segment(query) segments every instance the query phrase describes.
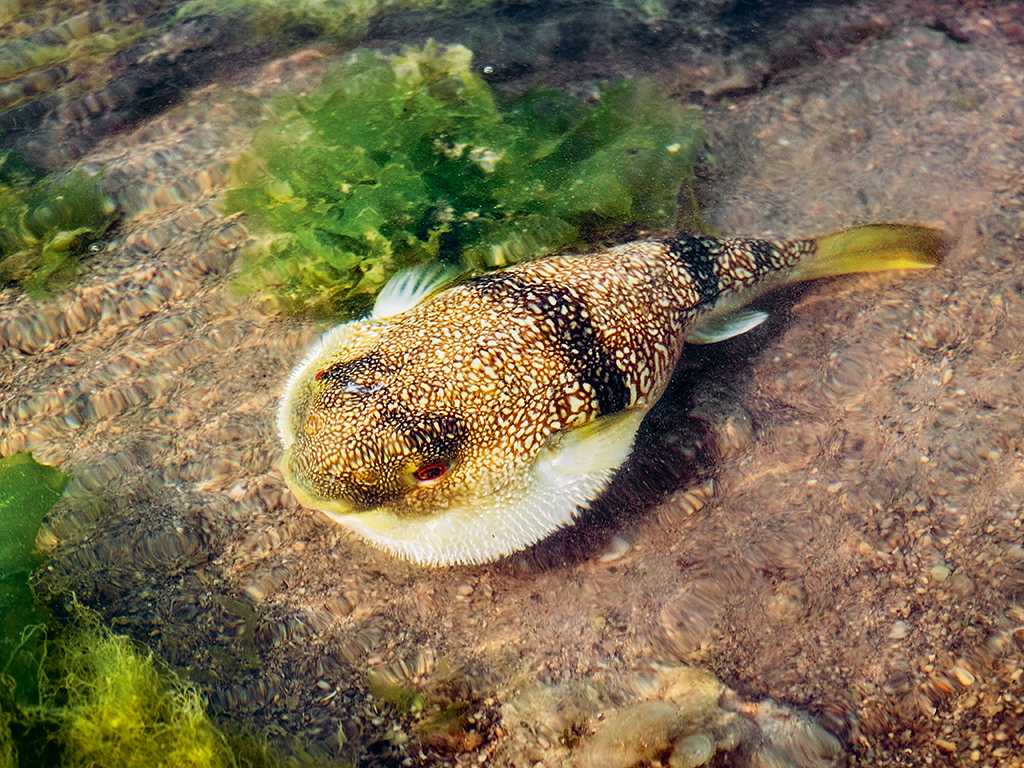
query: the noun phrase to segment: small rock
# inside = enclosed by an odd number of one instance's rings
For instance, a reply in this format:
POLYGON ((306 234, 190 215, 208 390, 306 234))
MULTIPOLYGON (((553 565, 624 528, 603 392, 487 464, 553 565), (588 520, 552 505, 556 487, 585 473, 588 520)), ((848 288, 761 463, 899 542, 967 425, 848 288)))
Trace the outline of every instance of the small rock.
POLYGON ((910 631, 910 627, 906 622, 897 620, 899 621, 894 622, 888 636, 891 640, 901 640, 907 637, 910 631))
POLYGON ((669 750, 685 720, 676 708, 664 702, 642 702, 624 708, 612 713, 583 750, 579 764, 580 768, 629 768, 669 750))
POLYGON ((340 595, 336 595, 326 600, 323 607, 331 614, 336 617, 342 617, 347 616, 353 611, 353 605, 351 601, 344 596, 340 595))
POLYGON ((936 582, 943 582, 948 579, 952 572, 948 565, 944 563, 938 563, 929 570, 929 578, 936 582))
POLYGON ((266 599, 266 592, 263 584, 255 582, 247 584, 243 589, 243 592, 254 602, 259 603, 266 599))
POLYGON ((801 618, 806 612, 805 602, 806 598, 805 592, 799 584, 785 583, 780 586, 778 591, 768 599, 765 605, 766 615, 773 621, 782 623, 795 621, 801 618))
POLYGON ((974 583, 970 578, 962 574, 958 573, 953 575, 949 582, 949 588, 954 592, 959 595, 966 597, 974 592, 974 583))
POLYGON ((961 685, 965 687, 971 686, 975 681, 975 676, 967 669, 957 664, 951 671, 961 685))
POLYGON ((701 733, 688 736, 677 741, 669 758, 668 764, 670 768, 698 768, 708 763, 714 755, 715 749, 712 740, 705 734, 701 733))
POLYGON ((778 768, 800 766, 807 768, 811 766, 835 766, 843 763, 844 753, 842 742, 810 718, 768 699, 757 703, 754 718, 765 738, 765 743, 757 750, 749 764, 753 768, 778 768))
POLYGON ((659 697, 675 706, 686 720, 693 722, 711 717, 718 709, 720 700, 727 689, 723 683, 710 672, 696 667, 669 667, 663 669, 657 680, 659 697))
POLYGON ((934 741, 935 746, 939 748, 940 750, 951 753, 957 750, 956 744, 945 739, 939 738, 934 741))
POLYGON ((473 594, 474 588, 470 583, 464 583, 459 585, 456 589, 456 594, 461 597, 468 597, 473 594))
POLYGON ((611 563, 619 560, 629 552, 631 545, 628 541, 619 536, 615 536, 609 543, 602 554, 598 558, 599 563, 611 563))

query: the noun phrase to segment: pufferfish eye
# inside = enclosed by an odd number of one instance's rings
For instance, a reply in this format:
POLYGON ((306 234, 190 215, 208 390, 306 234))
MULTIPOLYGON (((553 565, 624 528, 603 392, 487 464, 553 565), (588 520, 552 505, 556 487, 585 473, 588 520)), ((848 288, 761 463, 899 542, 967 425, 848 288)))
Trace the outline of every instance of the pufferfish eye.
POLYGON ((412 473, 414 478, 421 483, 428 483, 439 479, 447 472, 448 467, 444 462, 434 461, 422 465, 412 473))

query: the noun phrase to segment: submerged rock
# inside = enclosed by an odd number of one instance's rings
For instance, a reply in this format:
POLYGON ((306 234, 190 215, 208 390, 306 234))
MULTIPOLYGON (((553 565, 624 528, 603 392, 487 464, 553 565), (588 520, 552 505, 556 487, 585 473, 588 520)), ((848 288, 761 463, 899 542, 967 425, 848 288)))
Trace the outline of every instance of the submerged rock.
POLYGON ((745 702, 707 671, 691 667, 666 666, 645 674, 625 675, 619 678, 600 678, 600 685, 567 685, 528 689, 504 705, 502 723, 512 738, 502 755, 513 765, 524 765, 543 749, 545 764, 583 768, 627 768, 661 762, 675 768, 699 768, 723 752, 729 765, 760 767, 772 760, 797 768, 825 768, 842 765, 846 755, 837 740, 808 717, 770 701, 745 702), (562 733, 556 744, 544 734, 562 733))
POLYGON ((684 715, 671 705, 664 702, 642 702, 622 708, 609 715, 601 725, 595 736, 590 739, 578 758, 579 768, 629 768, 669 751, 685 722, 684 715))

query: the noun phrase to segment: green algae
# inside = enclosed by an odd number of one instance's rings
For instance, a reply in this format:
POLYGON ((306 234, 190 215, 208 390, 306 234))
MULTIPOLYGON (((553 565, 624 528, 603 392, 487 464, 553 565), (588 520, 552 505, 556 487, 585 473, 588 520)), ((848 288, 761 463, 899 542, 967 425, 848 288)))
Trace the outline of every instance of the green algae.
POLYGON ((139 21, 120 28, 109 28, 104 31, 75 36, 71 30, 59 27, 49 30, 55 35, 66 40, 59 44, 42 44, 26 40, 10 41, 0 53, 0 79, 10 79, 34 70, 49 66, 92 57, 103 57, 122 49, 144 37, 146 33, 144 26, 139 21))
POLYGON ((41 668, 46 656, 46 639, 43 627, 49 614, 36 604, 29 580, 38 563, 35 547, 35 537, 43 518, 61 496, 68 478, 56 469, 39 464, 26 452, 0 459, 0 768, 12 768, 19 764, 14 729, 24 730, 24 726, 17 714, 20 707, 39 705, 41 693, 41 668))
POLYGON ((296 755, 286 757, 256 733, 214 724, 199 691, 130 639, 113 633, 101 624, 96 614, 77 608, 73 627, 57 638, 50 665, 52 682, 46 690, 46 705, 40 710, 47 721, 55 725, 55 739, 62 746, 61 768, 90 768, 94 766, 117 766, 121 768, 297 768, 316 764, 325 768, 329 763, 315 760, 299 749, 296 755))
MULTIPOLYGON (((124 48, 148 34, 142 22, 137 20, 125 20, 118 14, 112 14, 107 6, 101 4, 84 13, 74 14, 72 9, 66 9, 61 20, 49 14, 35 21, 45 25, 45 35, 36 34, 17 39, 8 40, 0 50, 0 81, 17 77, 33 70, 92 57, 102 57, 124 48)), ((48 9, 54 14, 57 10, 52 6, 48 9)), ((0 3, 0 19, 4 13, 0 3)))
POLYGON ((13 283, 36 295, 66 283, 75 272, 78 255, 104 234, 114 219, 115 203, 103 192, 99 177, 78 171, 56 176, 39 177, 8 153, 0 153, 0 285, 13 283))
POLYGON ((475 697, 470 686, 457 669, 441 661, 428 678, 415 684, 406 679, 399 679, 390 670, 374 669, 367 672, 367 687, 373 699, 391 708, 407 725, 404 735, 411 738, 421 746, 452 752, 472 751, 481 743, 482 739, 472 715, 479 709, 473 703, 475 697))
POLYGON ((413 687, 396 682, 378 670, 370 670, 367 674, 367 683, 369 691, 374 698, 394 708, 402 714, 415 714, 423 711, 425 700, 423 694, 413 687))
POLYGON ((0 768, 42 764, 71 768, 114 766, 121 768, 265 768, 310 765, 310 760, 285 758, 258 735, 220 727, 211 720, 200 692, 131 640, 108 630, 94 613, 75 604, 70 625, 49 627, 48 653, 40 669, 41 684, 38 704, 0 709, 0 756, 0 768))
POLYGON ((556 90, 533 91, 512 100, 501 100, 472 68, 472 53, 462 45, 443 47, 432 42, 394 56, 358 50, 312 94, 277 100, 249 150, 233 165, 233 182, 224 202, 227 212, 244 212, 260 239, 244 256, 238 284, 243 291, 264 294, 278 311, 328 315, 353 313, 365 307, 390 275, 405 265, 437 260, 476 270, 498 267, 588 243, 628 225, 673 227, 680 189, 690 183, 702 136, 698 115, 665 97, 649 82, 624 82, 605 86, 591 103, 556 90))
POLYGON ((36 602, 29 582, 38 563, 34 542, 42 519, 61 496, 68 478, 54 468, 39 465, 27 452, 0 459, 0 768, 47 765, 62 768, 265 768, 328 765, 297 750, 294 756, 284 757, 260 735, 214 723, 197 688, 177 675, 149 651, 104 626, 97 615, 70 597, 61 621, 36 602))
POLYGON ((64 746, 64 766, 116 765, 128 768, 151 766, 209 766, 228 765, 226 741, 210 721, 198 692, 158 669, 151 655, 140 652, 127 638, 114 635, 105 630, 94 620, 77 628, 58 643, 53 661, 53 686, 47 693, 46 717, 57 725, 57 738, 64 746))
POLYGON ((38 667, 43 651, 43 640, 36 627, 47 620, 46 612, 36 605, 28 580, 38 564, 35 548, 35 537, 44 516, 60 497, 68 478, 56 469, 38 464, 28 453, 19 453, 0 460, 0 689, 6 688, 17 693, 17 700, 23 703, 34 701, 38 694, 38 667))
POLYGON ((647 25, 653 25, 667 21, 671 16, 671 11, 665 0, 612 0, 611 5, 621 12, 635 16, 647 25))
POLYGON ((189 0, 177 12, 177 19, 188 19, 210 14, 244 19, 247 26, 263 37, 273 39, 322 36, 341 42, 356 42, 364 37, 371 22, 375 19, 390 13, 424 10, 464 12, 491 4, 492 0, 295 0, 288 2, 277 0, 189 0))
POLYGON ((0 78, 7 79, 27 71, 55 63, 66 57, 66 47, 58 45, 51 45, 35 44, 25 41, 16 41, 8 44, 0 58, 0 78))

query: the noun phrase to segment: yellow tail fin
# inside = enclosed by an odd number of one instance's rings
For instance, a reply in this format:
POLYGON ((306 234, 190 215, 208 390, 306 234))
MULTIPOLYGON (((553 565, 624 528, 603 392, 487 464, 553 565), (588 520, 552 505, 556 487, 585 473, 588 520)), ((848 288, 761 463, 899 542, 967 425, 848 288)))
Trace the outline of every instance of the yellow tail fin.
POLYGON ((940 263, 949 248, 949 237, 943 230, 921 226, 894 224, 878 224, 851 228, 815 239, 817 247, 814 255, 807 257, 794 268, 793 279, 799 281, 853 273, 930 268, 940 263))

